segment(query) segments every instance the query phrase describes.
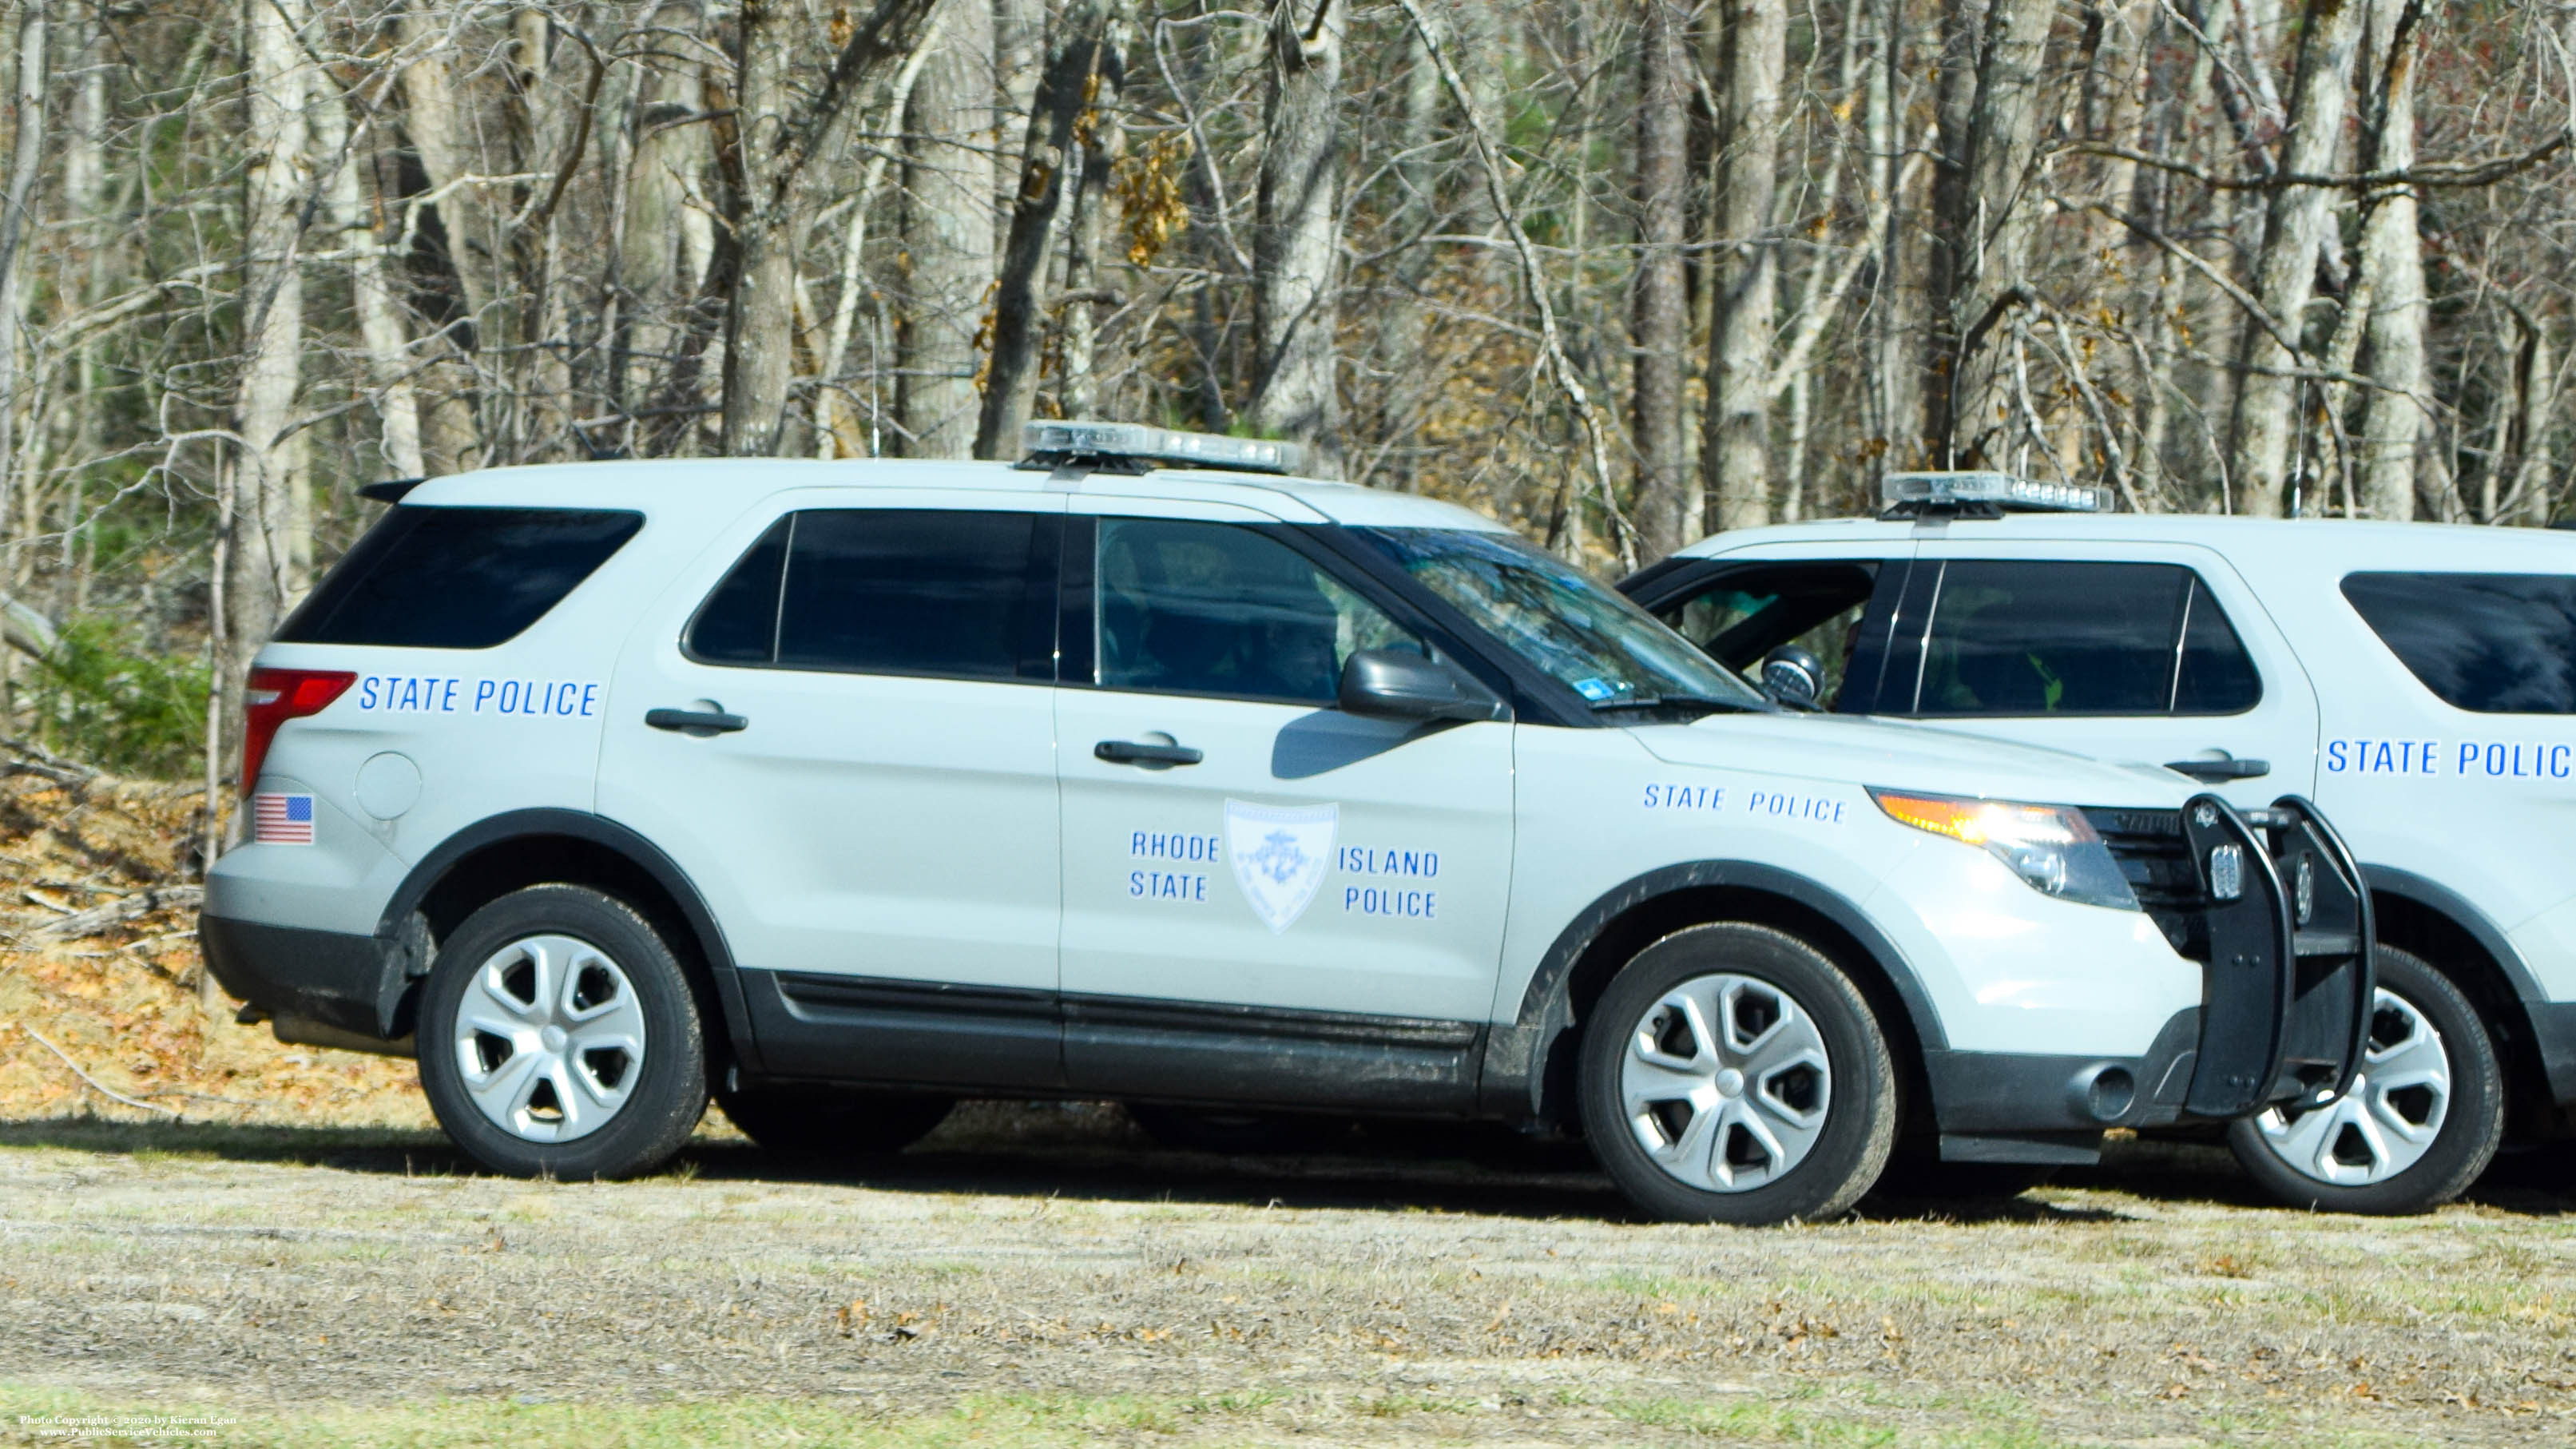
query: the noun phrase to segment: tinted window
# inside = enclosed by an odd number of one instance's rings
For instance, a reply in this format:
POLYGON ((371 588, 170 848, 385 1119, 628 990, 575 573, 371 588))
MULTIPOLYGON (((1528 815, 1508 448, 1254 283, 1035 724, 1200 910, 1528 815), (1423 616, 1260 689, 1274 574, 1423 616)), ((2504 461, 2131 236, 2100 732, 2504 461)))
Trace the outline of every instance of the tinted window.
POLYGON ((283 624, 275 637, 286 642, 467 649, 493 647, 519 635, 554 607, 640 529, 643 515, 627 511, 469 507, 397 506, 366 532, 283 624))
POLYGON ((1052 675, 1056 520, 1028 514, 953 510, 812 510, 789 515, 752 547, 702 605, 687 634, 688 652, 704 661, 804 669, 993 679, 1048 678, 1052 675))
POLYGON ((1755 679, 1763 657, 1783 645, 1794 645, 1814 653, 1823 670, 1819 703, 1835 708, 1879 572, 1874 562, 1822 562, 1742 567, 1729 570, 1710 587, 1663 606, 1657 615, 1724 665, 1755 679))
POLYGON ((2215 601, 2188 568, 2159 564, 1953 561, 1945 563, 1923 638, 1915 713, 1932 715, 2036 716, 2230 713, 2252 707, 2260 686, 2240 642, 2215 601))
POLYGON ((2576 714, 2576 575, 2357 573, 2345 578, 2342 592, 2380 638, 2430 691, 2456 708, 2485 713, 2576 714))
POLYGON ((1358 649, 1421 646, 1420 641, 1367 601, 1282 543, 1245 527, 1164 520, 1104 519, 1099 527, 1098 683, 1109 688, 1277 699, 1323 704, 1336 700, 1342 664, 1358 649))

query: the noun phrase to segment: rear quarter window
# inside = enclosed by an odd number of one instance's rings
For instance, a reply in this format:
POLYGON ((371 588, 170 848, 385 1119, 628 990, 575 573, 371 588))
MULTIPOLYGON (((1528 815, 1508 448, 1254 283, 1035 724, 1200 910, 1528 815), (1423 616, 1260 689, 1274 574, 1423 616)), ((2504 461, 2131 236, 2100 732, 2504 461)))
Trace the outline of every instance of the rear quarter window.
POLYGON ((2347 575, 2341 586, 2345 597, 2384 644, 2428 690, 2451 706, 2476 713, 2576 715, 2576 575, 2370 572, 2347 575))
POLYGON ((640 529, 644 516, 626 510, 397 506, 357 541, 274 636, 282 642, 455 649, 489 648, 515 638, 554 608, 640 529))

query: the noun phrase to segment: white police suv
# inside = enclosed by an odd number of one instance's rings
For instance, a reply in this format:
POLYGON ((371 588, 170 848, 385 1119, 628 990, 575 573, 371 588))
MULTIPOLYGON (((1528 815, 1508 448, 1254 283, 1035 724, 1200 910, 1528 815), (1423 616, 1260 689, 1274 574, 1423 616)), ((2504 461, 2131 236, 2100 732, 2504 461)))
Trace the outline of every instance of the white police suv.
POLYGON ((2324 1107, 2283 1106, 2236 1125, 2229 1138, 2246 1168, 2285 1200, 2360 1211, 2416 1211, 2457 1195, 2486 1167, 2506 1128, 2555 1136, 2576 1093, 2576 689, 2576 538, 2561 532, 2430 525, 2095 514, 2109 504, 2098 492, 1984 474, 1892 476, 1886 516, 1740 531, 1705 540, 1621 586, 1730 668, 1759 672, 1835 713, 1914 718, 2110 759, 2166 763, 2246 807, 2288 794, 2314 799, 2345 833, 2367 881, 2381 949, 2366 1059, 2351 1093, 2324 1107))
POLYGON ((439 478, 400 495, 257 657, 245 762, 254 835, 210 871, 202 936, 218 977, 288 1037, 413 1051, 438 1119, 473 1158, 501 1172, 607 1177, 650 1170, 679 1148, 712 1095, 765 1145, 890 1150, 922 1134, 958 1095, 1103 1098, 1190 1107, 1580 1123, 1608 1171, 1648 1213, 1756 1223, 1842 1211, 1877 1178, 1902 1127, 1958 1160, 2086 1161, 2105 1126, 2227 1119, 2332 1096, 2352 1072, 2373 969, 2356 876, 2331 833, 2300 805, 2244 811, 2176 776, 1944 732, 1785 712, 1616 594, 1474 514, 1418 498, 1285 477, 1285 446, 1110 424, 1033 424, 1029 463, 704 461, 532 467, 439 478))

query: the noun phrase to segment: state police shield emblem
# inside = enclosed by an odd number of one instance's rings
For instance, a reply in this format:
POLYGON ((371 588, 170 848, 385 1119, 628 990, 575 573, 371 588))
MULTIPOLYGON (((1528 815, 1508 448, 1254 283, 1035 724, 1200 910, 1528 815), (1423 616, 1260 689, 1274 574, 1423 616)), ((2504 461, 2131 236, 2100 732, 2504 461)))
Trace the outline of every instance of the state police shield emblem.
POLYGON ((1226 842, 1233 872, 1250 905, 1275 934, 1284 932, 1309 906, 1331 865, 1338 822, 1338 805, 1283 807, 1252 804, 1229 799, 1225 803, 1226 842))

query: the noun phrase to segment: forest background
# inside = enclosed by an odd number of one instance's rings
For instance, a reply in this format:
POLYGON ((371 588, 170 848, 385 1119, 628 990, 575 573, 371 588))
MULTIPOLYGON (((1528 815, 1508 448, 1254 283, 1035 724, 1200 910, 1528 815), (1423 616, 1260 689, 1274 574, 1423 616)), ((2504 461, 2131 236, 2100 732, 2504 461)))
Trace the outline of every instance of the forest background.
POLYGON ((662 456, 1011 457, 1029 417, 1104 416, 1297 440, 1318 472, 1476 506, 1608 576, 1715 529, 1865 510, 1889 467, 1984 466, 2111 487, 2125 509, 2546 524, 2568 505, 2576 3, 2492 0, 1348 0, 770 0, 523 4, 374 0, 18 0, 1 8, 0 390, 0 734, 123 774, 197 779, 220 801, 249 654, 376 511, 365 483, 524 462, 662 456))

